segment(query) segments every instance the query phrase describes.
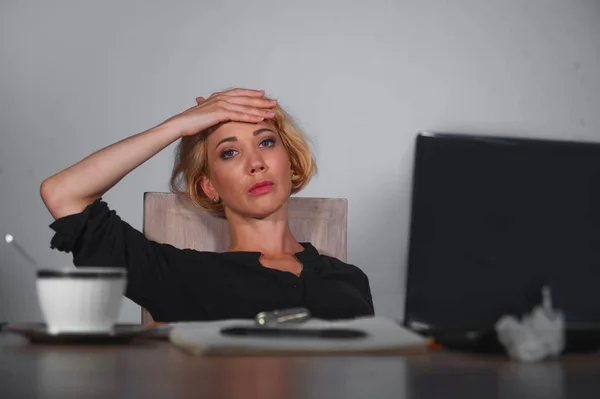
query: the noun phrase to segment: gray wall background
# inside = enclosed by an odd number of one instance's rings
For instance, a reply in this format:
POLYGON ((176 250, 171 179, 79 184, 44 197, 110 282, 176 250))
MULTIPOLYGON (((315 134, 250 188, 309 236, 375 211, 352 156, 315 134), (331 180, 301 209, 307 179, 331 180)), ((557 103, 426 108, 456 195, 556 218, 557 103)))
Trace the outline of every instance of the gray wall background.
MULTIPOLYGON (((49 267, 72 265, 71 256, 49 249, 51 218, 39 198, 40 181, 102 147, 146 129, 191 106, 195 97, 235 86, 265 89, 295 116, 313 140, 320 174, 301 195, 349 198, 349 261, 361 267, 370 277, 377 313, 398 319, 403 316, 414 134, 423 130, 598 141, 600 130, 600 0, 471 0, 451 1, 412 0, 356 2, 330 0, 293 2, 277 1, 33 1, 1 0, 0 5, 0 233, 11 232, 42 265, 49 267)), ((33 271, 13 249, 0 243, 0 320, 40 321, 33 271)), ((166 191, 172 162, 172 146, 136 170, 106 195, 109 204, 134 227, 141 228, 143 191, 166 191)), ((139 307, 127 301, 121 312, 120 321, 139 322, 139 307)))

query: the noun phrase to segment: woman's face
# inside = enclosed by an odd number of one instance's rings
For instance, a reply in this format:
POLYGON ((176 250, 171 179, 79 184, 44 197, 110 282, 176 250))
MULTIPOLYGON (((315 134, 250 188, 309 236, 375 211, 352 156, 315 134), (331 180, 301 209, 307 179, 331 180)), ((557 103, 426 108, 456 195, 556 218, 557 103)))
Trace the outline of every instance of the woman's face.
POLYGON ((275 212, 289 199, 292 187, 292 173, 289 155, 283 145, 278 132, 272 124, 268 123, 255 124, 251 123, 229 122, 222 125, 208 136, 206 143, 206 148, 210 170, 209 176, 203 177, 201 183, 203 189, 210 199, 214 197, 221 200, 227 210, 247 217, 263 218, 275 212))

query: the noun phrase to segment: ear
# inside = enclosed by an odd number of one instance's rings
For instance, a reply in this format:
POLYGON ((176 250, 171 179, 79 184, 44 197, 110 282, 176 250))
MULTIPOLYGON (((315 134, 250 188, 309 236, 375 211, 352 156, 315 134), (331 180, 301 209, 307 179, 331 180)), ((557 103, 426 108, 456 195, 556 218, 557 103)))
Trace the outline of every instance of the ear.
POLYGON ((202 189, 209 199, 211 199, 216 198, 218 201, 219 197, 218 194, 212 183, 212 181, 206 176, 204 175, 199 178, 199 183, 202 189))

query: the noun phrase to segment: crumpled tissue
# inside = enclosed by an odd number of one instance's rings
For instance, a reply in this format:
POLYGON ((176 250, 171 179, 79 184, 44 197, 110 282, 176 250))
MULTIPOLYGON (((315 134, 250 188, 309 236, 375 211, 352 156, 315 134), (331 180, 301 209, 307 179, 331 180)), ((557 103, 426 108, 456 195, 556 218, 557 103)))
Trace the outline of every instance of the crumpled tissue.
POLYGON ((496 332, 499 340, 505 348, 509 356, 524 362, 535 362, 559 355, 563 351, 565 344, 565 322, 562 312, 552 309, 551 295, 549 287, 543 287, 542 292, 543 301, 541 305, 535 307, 531 313, 524 316, 520 322, 515 316, 506 315, 499 319, 495 326, 496 332))

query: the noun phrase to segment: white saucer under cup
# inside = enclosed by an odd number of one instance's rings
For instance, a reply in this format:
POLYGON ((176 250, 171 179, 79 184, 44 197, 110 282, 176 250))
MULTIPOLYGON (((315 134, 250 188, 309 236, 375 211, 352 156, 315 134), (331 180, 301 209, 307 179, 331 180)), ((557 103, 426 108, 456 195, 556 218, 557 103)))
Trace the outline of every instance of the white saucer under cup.
POLYGON ((57 269, 45 269, 37 271, 37 291, 41 310, 49 332, 53 334, 66 333, 94 333, 111 331, 117 320, 124 294, 127 280, 127 273, 125 268, 103 267, 82 267, 78 269, 69 268, 57 269))

